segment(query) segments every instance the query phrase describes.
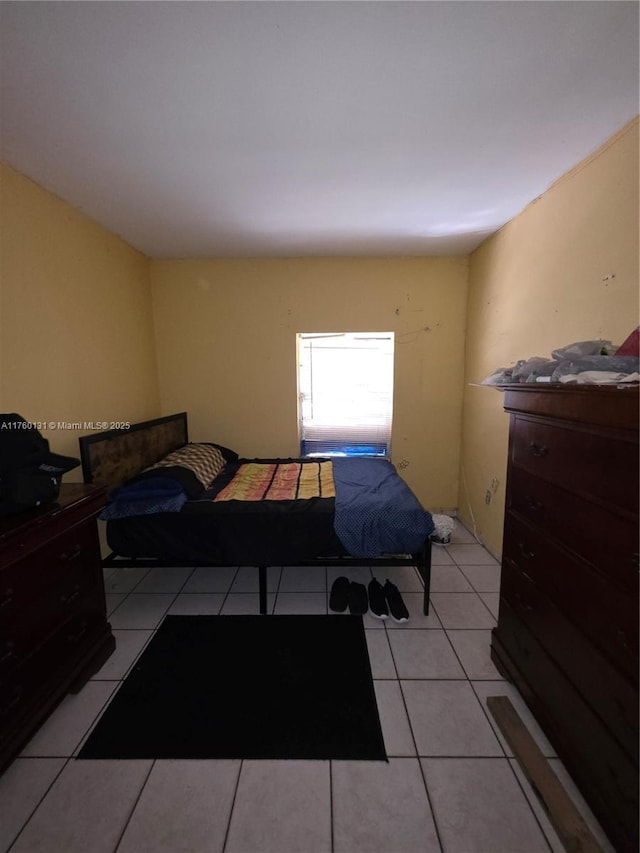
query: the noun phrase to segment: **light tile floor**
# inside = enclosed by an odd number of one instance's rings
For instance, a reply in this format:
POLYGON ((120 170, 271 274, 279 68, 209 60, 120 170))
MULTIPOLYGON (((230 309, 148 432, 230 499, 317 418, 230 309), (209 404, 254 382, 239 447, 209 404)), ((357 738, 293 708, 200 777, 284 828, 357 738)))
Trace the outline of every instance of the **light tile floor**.
MULTIPOLYGON (((562 853, 562 846, 486 706, 487 695, 508 695, 606 850, 613 850, 515 689, 500 677, 489 656, 490 631, 497 615, 500 566, 459 522, 448 548, 434 547, 430 615, 421 614, 421 580, 413 568, 375 570, 382 582, 387 576, 399 586, 412 617, 403 625, 364 617, 379 712, 390 762, 210 760, 74 761, 84 738, 166 614, 257 613, 257 571, 246 569, 106 569, 105 582, 110 619, 117 641, 117 650, 80 693, 66 698, 0 779, 0 851, 15 853, 231 853, 358 853, 362 851, 393 853, 562 853)), ((327 613, 328 591, 337 573, 334 569, 301 568, 270 569, 268 607, 274 613, 327 613)), ((368 582, 370 569, 354 569, 351 578, 368 582)))

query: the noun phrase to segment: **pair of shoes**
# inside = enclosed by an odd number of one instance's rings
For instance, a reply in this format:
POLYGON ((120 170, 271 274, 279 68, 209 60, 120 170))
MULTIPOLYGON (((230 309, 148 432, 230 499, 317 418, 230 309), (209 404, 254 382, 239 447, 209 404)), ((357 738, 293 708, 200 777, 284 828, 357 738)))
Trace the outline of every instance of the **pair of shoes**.
POLYGON ((368 588, 369 598, 369 611, 375 618, 386 619, 390 615, 396 622, 401 623, 408 621, 409 617, 409 613, 403 600, 398 588, 387 579, 383 587, 375 577, 369 584, 368 588))
POLYGON ((347 577, 338 577, 334 582, 331 589, 329 601, 329 607, 332 611, 341 613, 347 610, 353 615, 364 615, 368 609, 368 600, 366 587, 362 584, 355 582, 351 582, 347 577))

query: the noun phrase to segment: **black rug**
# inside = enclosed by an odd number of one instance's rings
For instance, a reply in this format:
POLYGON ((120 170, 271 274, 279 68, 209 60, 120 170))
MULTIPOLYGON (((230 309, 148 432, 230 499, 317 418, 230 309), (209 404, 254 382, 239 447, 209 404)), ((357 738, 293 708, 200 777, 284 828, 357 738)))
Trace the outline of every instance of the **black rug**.
POLYGON ((376 703, 362 618, 358 616, 269 615, 265 616, 167 616, 101 718, 78 755, 79 759, 112 758, 165 758, 352 759, 387 760, 376 703))

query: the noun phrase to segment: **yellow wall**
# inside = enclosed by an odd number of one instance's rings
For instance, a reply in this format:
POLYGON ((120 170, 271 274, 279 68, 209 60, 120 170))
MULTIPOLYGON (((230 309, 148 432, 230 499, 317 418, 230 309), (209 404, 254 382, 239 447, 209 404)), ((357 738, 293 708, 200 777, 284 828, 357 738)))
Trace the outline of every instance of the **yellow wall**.
MULTIPOLYGON (((153 331, 148 259, 78 211, 12 169, 0 163, 0 411, 18 413, 32 421, 78 423, 88 421, 135 421, 159 415, 159 400, 153 331)), ((43 429, 52 450, 78 457, 78 437, 90 429, 43 429)), ((66 475, 65 481, 82 481, 80 468, 66 475)))
POLYGON ((433 509, 457 507, 457 500, 467 278, 467 259, 457 258, 363 259, 315 259, 275 260, 152 261, 151 275, 162 406, 164 412, 188 410, 192 440, 215 440, 249 456, 297 454, 296 332, 326 331, 392 331, 396 333, 394 416, 392 444, 393 459, 425 505, 433 509))
MULTIPOLYGON (((585 163, 580 164, 467 258, 381 258, 152 261, 22 175, 1 164, 0 323, 0 410, 19 412, 29 419, 59 422, 138 420, 187 409, 193 440, 215 439, 247 455, 288 455, 297 453, 295 333, 319 331, 395 331, 396 353, 393 459, 425 505, 434 511, 455 509, 495 554, 501 551, 508 423, 498 390, 473 386, 496 368, 577 340, 600 337, 621 341, 638 322, 638 122, 634 121, 585 163)), ((79 430, 44 431, 55 450, 77 456, 79 430)), ((66 479, 81 479, 77 470, 66 479)))
POLYGON ((577 166, 473 253, 470 262, 459 516, 476 528, 478 535, 495 554, 501 552, 507 453, 508 419, 502 408, 503 395, 493 388, 473 386, 497 368, 514 364, 518 359, 536 356, 550 357, 552 350, 575 341, 603 338, 620 344, 638 324, 638 233, 638 120, 629 124, 592 157, 577 166))

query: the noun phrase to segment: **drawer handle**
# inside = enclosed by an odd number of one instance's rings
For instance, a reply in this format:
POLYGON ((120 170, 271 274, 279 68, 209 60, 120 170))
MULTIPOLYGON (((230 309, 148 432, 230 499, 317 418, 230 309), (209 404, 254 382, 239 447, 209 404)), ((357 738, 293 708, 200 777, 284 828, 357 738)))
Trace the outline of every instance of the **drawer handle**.
POLYGON ((634 553, 632 557, 632 562, 633 566, 637 569, 640 569, 640 553, 634 553))
POLYGON ((527 560, 532 560, 535 556, 535 552, 528 550, 521 541, 518 545, 518 549, 522 557, 527 560))
POLYGON ((14 597, 13 599, 14 591, 12 588, 7 588, 1 601, 0 602, 0 609, 4 609, 13 603, 14 597))
POLYGON ((529 509, 535 512, 540 512, 544 507, 543 503, 535 499, 532 496, 528 495, 524 497, 526 504, 529 509))
POLYGON ((71 592, 67 594, 61 594, 60 599, 61 604, 67 606, 71 604, 79 598, 81 591, 81 586, 78 584, 76 584, 71 592))
POLYGON ((538 444, 535 442, 530 442, 530 450, 533 456, 540 457, 547 456, 549 449, 547 446, 538 444))
POLYGON ((60 556, 60 561, 65 562, 70 562, 78 558, 82 552, 82 548, 78 543, 71 551, 67 552, 63 552, 60 556))

